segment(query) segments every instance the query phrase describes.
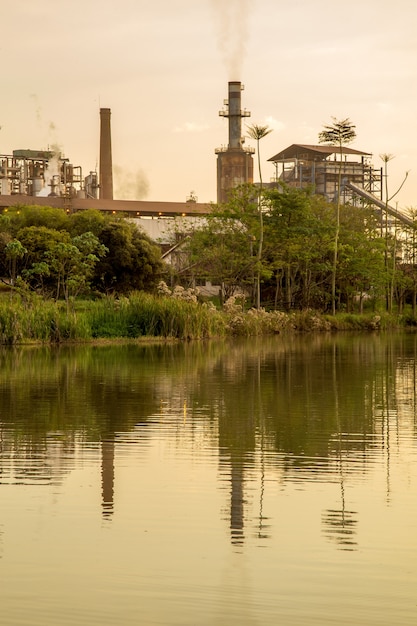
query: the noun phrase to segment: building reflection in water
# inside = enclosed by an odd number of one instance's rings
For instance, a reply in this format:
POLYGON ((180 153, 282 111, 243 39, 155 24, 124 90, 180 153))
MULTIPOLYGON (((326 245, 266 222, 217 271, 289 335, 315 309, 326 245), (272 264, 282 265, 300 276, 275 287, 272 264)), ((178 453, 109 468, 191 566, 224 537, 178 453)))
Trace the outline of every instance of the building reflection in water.
MULTIPOLYGON (((130 408, 140 406, 143 411, 142 419, 160 414, 160 395, 165 398, 171 414, 177 414, 182 424, 187 424, 189 407, 208 407, 216 423, 223 487, 227 481, 227 519, 232 544, 241 545, 256 526, 257 539, 268 539, 268 527, 263 512, 265 486, 280 473, 283 485, 296 479, 308 481, 317 479, 317 458, 325 480, 337 461, 342 495, 342 504, 325 504, 322 518, 323 535, 350 549, 356 549, 357 514, 344 504, 344 474, 351 481, 357 459, 373 458, 382 445, 386 457, 387 500, 390 495, 390 467, 394 431, 399 438, 401 410, 410 411, 410 397, 415 411, 415 349, 398 363, 396 350, 385 354, 384 346, 351 342, 348 351, 329 340, 319 344, 319 361, 307 341, 305 347, 282 342, 271 349, 253 345, 249 354, 246 344, 220 356, 212 367, 205 358, 201 372, 193 365, 162 376, 156 366, 137 388, 131 382, 130 373, 112 378, 103 366, 103 379, 111 381, 105 385, 95 377, 80 378, 79 388, 88 400, 89 414, 103 416, 100 441, 101 485, 101 512, 103 519, 112 520, 115 502, 115 432, 129 432, 137 422, 138 414, 130 408), (179 372, 186 377, 188 394, 178 396, 179 372), (127 408, 120 416, 118 412, 124 401, 127 408), (155 394, 155 380, 159 381, 159 393, 155 394), (365 362, 367 368, 358 367, 365 362)), ((20 373, 21 363, 17 364, 0 397, 0 414, 6 416, 7 436, 0 431, 3 459, 0 463, 0 479, 40 484, 58 480, 73 467, 73 457, 78 438, 77 425, 64 420, 75 412, 79 397, 70 393, 68 386, 57 384, 58 376, 55 361, 49 361, 42 386, 23 369, 16 385, 15 369, 20 373), (46 408, 51 416, 59 415, 60 422, 43 423, 46 408), (12 463, 8 463, 4 453, 13 449, 12 463)), ((76 368, 69 359, 61 361, 62 377, 76 368)), ((131 362, 112 350, 110 364, 131 362)), ((85 423, 96 432, 95 417, 85 423)), ((415 438, 415 425, 404 422, 415 438)))
POLYGON ((231 542, 236 545, 241 545, 244 541, 244 463, 242 460, 235 462, 231 459, 230 477, 231 487, 230 510, 230 520, 231 542))
POLYGON ((243 545, 245 538, 245 496, 244 492, 245 482, 245 472, 251 464, 250 459, 253 455, 255 447, 255 428, 251 412, 242 419, 242 412, 231 410, 219 418, 220 471, 222 476, 227 476, 227 481, 230 492, 230 511, 229 515, 230 523, 231 542, 235 545, 243 545))
POLYGON ((101 479, 102 501, 102 515, 104 519, 111 519, 114 511, 114 480, 115 472, 114 468, 115 446, 114 438, 109 438, 102 439, 101 446, 101 479))

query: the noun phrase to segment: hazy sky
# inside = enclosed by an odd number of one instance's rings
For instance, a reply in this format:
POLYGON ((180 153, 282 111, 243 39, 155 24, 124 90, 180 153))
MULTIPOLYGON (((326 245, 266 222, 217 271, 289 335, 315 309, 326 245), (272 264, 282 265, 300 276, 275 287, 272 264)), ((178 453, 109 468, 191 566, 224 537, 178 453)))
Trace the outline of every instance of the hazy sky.
POLYGON ((57 145, 74 165, 82 166, 84 176, 98 167, 100 107, 110 107, 116 198, 181 201, 193 190, 201 202, 216 201, 216 148, 228 143, 227 120, 217 115, 227 97, 228 80, 240 80, 245 85, 241 105, 253 114, 245 123, 267 124, 275 130, 260 143, 264 181, 273 176, 274 168, 266 160, 292 143, 316 143, 323 125, 347 117, 356 125, 357 137, 352 147, 372 153, 374 167, 381 167, 380 153, 396 155, 389 165, 389 188, 392 195, 410 170, 408 180, 395 200, 400 208, 417 206, 417 35, 417 3, 413 0, 351 0, 345 3, 328 0, 104 0, 14 0, 3 7, 1 49, 2 101, 0 119, 0 153, 11 154, 14 149, 44 149, 57 145))

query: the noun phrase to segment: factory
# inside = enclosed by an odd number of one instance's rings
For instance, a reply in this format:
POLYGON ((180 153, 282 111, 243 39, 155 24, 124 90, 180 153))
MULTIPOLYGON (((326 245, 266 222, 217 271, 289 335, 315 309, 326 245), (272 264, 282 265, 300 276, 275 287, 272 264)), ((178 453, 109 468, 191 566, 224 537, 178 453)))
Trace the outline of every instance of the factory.
MULTIPOLYGON (((92 170, 84 176, 82 168, 56 152, 17 149, 10 155, 0 155, 0 211, 16 205, 37 205, 59 207, 69 212, 90 209, 94 209, 124 215, 136 221, 152 238, 162 240, 167 230, 167 218, 181 219, 185 222, 204 218, 211 210, 211 204, 199 203, 192 193, 184 202, 168 202, 117 200, 113 199, 113 179, 111 125, 111 110, 103 107, 100 111, 100 153, 99 174, 92 170)), ((374 169, 371 163, 371 154, 343 146, 341 150, 335 146, 292 144, 267 160, 275 166, 275 176, 269 185, 277 186, 281 183, 300 188, 309 186, 332 202, 338 195, 338 175, 342 158, 342 194, 344 203, 367 202, 387 211, 406 224, 408 219, 395 209, 387 206, 382 197, 382 169, 374 169)), ((253 183, 253 160, 254 148, 245 146, 242 131, 242 119, 250 117, 250 112, 243 108, 241 103, 243 86, 239 81, 228 82, 228 98, 224 100, 220 115, 228 120, 228 144, 216 149, 217 163, 217 203, 226 202, 232 189, 244 183, 253 183)))

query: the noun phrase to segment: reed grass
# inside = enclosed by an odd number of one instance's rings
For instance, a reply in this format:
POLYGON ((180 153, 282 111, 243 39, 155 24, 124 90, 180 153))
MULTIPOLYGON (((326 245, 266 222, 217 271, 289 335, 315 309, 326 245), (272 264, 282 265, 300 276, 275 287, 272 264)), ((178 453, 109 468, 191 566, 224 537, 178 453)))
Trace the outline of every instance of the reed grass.
POLYGON ((46 343, 86 339, 90 336, 89 329, 85 324, 83 317, 72 313, 68 314, 62 304, 35 297, 28 300, 15 295, 12 299, 5 299, 0 301, 0 343, 4 345, 13 345, 18 343, 37 342, 46 343))
POLYGON ((91 329, 92 337, 123 338, 134 338, 146 336, 181 339, 199 339, 222 335, 225 331, 224 318, 220 312, 211 310, 197 303, 180 300, 168 297, 155 297, 149 294, 138 292, 127 298, 120 299, 108 298, 95 302, 85 314, 91 329))
POLYGON ((69 311, 63 303, 46 300, 36 296, 23 298, 17 294, 0 299, 0 345, 10 345, 33 342, 42 343, 55 343, 73 341, 87 341, 99 339, 131 339, 147 337, 158 337, 167 339, 190 340, 229 336, 256 336, 281 333, 356 330, 387 330, 412 326, 410 315, 402 317, 394 315, 372 313, 360 315, 342 314, 331 316, 309 310, 289 313, 251 309, 246 313, 242 306, 234 304, 221 312, 212 305, 165 296, 155 296, 137 291, 128 298, 118 299, 111 297, 77 303, 69 311))

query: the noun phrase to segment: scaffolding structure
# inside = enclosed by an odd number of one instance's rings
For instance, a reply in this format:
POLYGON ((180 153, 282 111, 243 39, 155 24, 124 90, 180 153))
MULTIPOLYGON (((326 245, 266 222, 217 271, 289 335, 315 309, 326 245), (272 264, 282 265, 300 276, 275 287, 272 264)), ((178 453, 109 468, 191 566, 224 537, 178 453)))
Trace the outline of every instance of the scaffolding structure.
MULTIPOLYGON (((283 182, 290 186, 300 188, 313 187, 315 193, 322 195, 330 201, 336 201, 339 193, 339 179, 349 181, 377 197, 382 199, 382 168, 374 169, 370 161, 371 154, 345 147, 340 150, 338 146, 293 144, 269 159, 275 165, 276 173, 274 183, 283 182)), ((342 183, 340 191, 343 202, 353 204, 357 202, 358 196, 352 193, 351 189, 342 183)))

